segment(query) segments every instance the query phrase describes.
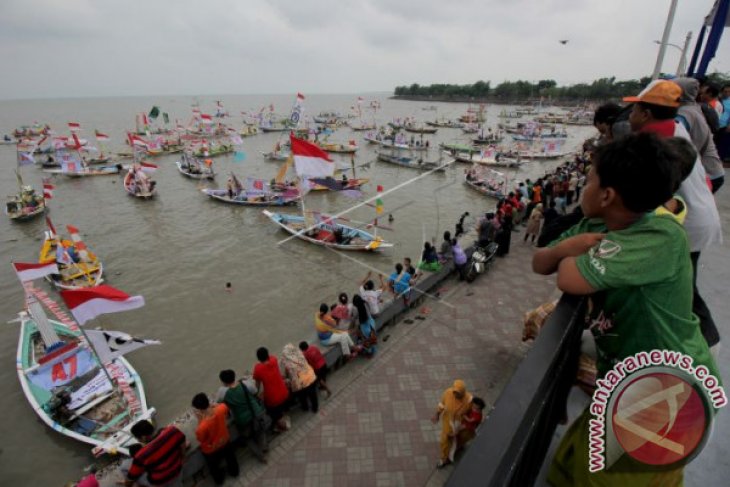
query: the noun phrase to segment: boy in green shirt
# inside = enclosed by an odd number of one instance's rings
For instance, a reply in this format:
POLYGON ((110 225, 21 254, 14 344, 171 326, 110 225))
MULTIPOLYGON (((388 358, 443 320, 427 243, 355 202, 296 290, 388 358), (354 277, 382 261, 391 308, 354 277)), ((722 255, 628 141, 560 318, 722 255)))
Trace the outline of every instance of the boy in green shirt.
MULTIPOLYGON (((681 225, 671 215, 656 215, 653 211, 671 198, 679 173, 676 154, 668 144, 653 134, 639 134, 626 137, 599 148, 595 154, 592 169, 588 176, 581 203, 585 218, 563 234, 547 248, 538 250, 533 257, 533 271, 545 275, 557 272, 557 285, 565 293, 590 296, 587 325, 594 335, 596 345, 598 378, 602 378, 620 361, 639 352, 657 349, 676 351, 692 357, 696 365, 705 365, 715 377, 720 377, 699 328, 699 320, 692 312, 692 273, 687 236, 681 225)), ((624 455, 610 468, 594 473, 588 471, 588 415, 587 410, 571 427, 563 439, 550 470, 548 481, 553 485, 681 485, 683 468, 654 472, 624 455)))

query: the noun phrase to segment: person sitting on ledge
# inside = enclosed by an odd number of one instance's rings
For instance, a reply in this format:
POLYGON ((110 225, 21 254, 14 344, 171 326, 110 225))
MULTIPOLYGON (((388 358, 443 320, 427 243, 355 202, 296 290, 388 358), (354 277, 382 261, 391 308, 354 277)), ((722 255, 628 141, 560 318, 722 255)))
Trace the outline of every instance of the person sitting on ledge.
POLYGON ((317 331, 318 337, 321 343, 326 346, 330 346, 339 345, 341 350, 342 355, 346 360, 356 356, 356 352, 351 352, 351 347, 355 346, 354 342, 347 331, 339 330, 335 320, 330 314, 328 304, 322 303, 319 308, 319 312, 315 313, 315 327, 317 331))

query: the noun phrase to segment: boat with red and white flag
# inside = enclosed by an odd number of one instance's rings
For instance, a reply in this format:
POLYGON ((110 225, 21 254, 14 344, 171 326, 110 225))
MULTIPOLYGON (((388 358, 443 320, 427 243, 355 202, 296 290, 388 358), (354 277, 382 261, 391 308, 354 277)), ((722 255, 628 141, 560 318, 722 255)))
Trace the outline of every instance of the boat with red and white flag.
POLYGON ((308 179, 315 181, 319 184, 332 179, 335 169, 335 165, 330 156, 319 147, 307 141, 299 139, 292 134, 290 138, 292 155, 299 181, 301 196, 302 216, 280 213, 275 213, 265 210, 264 214, 281 228, 295 237, 313 244, 333 248, 339 250, 375 250, 394 246, 386 242, 380 237, 358 228, 344 224, 344 219, 335 218, 316 212, 307 212, 304 206, 304 191, 311 187, 308 179))
POLYGON ((49 228, 45 233, 45 238, 40 253, 39 264, 57 264, 59 272, 45 276, 48 281, 59 289, 77 289, 97 286, 103 282, 103 264, 93 252, 88 248, 79 235, 79 230, 71 225, 67 225, 67 229, 70 235, 70 239, 59 237, 49 217, 45 217, 49 228))
MULTIPOLYGON (((32 280, 54 273, 53 265, 23 264, 15 263, 14 267, 25 288, 26 309, 19 313, 20 331, 16 360, 17 374, 24 393, 36 414, 52 429, 71 438, 92 445, 94 456, 128 454, 128 447, 137 442, 130 430, 133 425, 143 419, 151 419, 155 412, 155 408, 149 408, 141 377, 123 355, 159 341, 135 338, 123 332, 102 330, 83 330, 46 293, 33 286, 32 280), (44 306, 56 319, 48 319, 44 306)), ((142 297, 131 297, 109 285, 91 290, 65 291, 63 296, 74 315, 79 315, 85 322, 99 314, 133 309, 144 304, 142 297)))
POLYGON ((152 173, 157 169, 156 165, 142 161, 134 164, 129 168, 127 173, 124 178, 123 185, 126 192, 132 196, 143 199, 150 199, 156 196, 157 192, 156 185, 156 181, 152 180, 148 174, 152 173))
MULTIPOLYGON (((11 220, 17 222, 29 220, 44 213, 47 209, 45 196, 46 192, 44 179, 44 195, 37 194, 35 190, 32 186, 24 184, 19 168, 16 171, 16 177, 18 184, 19 192, 6 203, 5 212, 11 220)), ((21 164, 19 157, 19 164, 21 164)))

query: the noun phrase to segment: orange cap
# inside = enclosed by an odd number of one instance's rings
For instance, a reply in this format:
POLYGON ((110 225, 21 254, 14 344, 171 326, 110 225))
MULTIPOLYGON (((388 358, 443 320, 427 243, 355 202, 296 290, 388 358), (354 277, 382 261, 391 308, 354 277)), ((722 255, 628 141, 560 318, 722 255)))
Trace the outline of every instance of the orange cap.
POLYGON ((680 107, 679 100, 682 94, 682 88, 677 84, 671 81, 665 80, 655 80, 650 83, 636 96, 622 98, 624 102, 642 102, 650 104, 671 107, 680 107))

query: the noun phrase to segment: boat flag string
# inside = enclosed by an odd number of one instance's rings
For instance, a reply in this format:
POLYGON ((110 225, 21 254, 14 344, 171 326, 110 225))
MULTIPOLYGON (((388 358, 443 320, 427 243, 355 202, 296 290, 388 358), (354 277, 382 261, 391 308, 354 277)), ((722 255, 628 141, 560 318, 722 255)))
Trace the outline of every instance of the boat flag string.
MULTIPOLYGON (((422 173, 417 176, 395 186, 381 193, 375 195, 332 216, 333 219, 336 219, 351 212, 356 209, 366 205, 369 205, 382 197, 401 189, 433 173, 451 165, 456 161, 452 159, 437 167, 422 173)), ((278 242, 277 246, 281 245, 310 231, 316 228, 317 224, 316 223, 305 228, 278 242)))

